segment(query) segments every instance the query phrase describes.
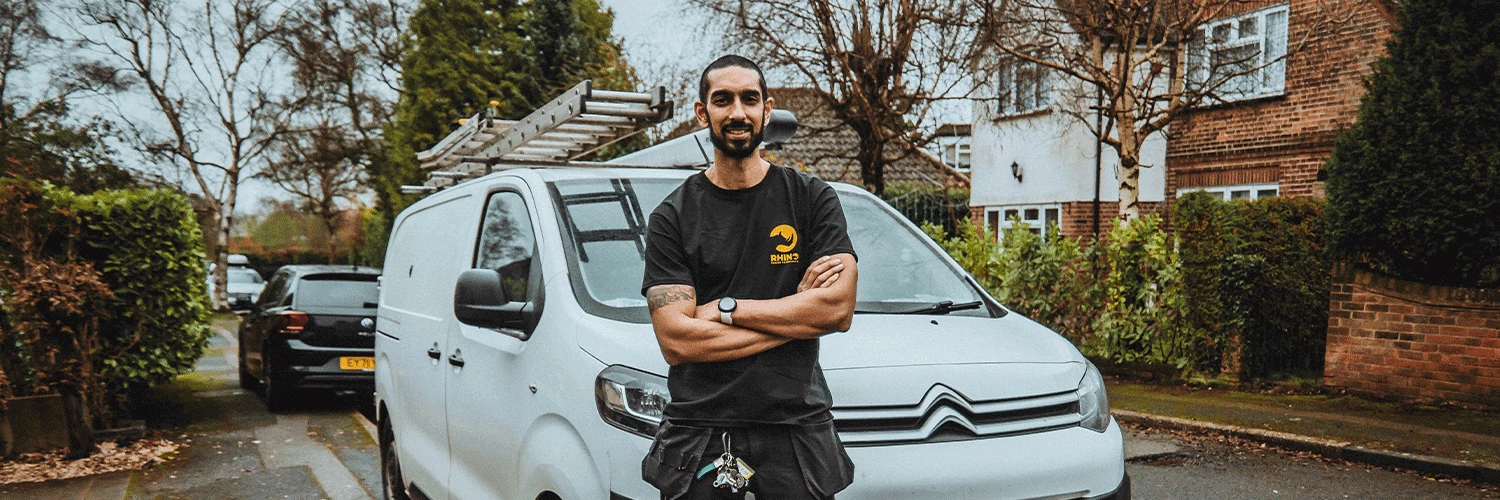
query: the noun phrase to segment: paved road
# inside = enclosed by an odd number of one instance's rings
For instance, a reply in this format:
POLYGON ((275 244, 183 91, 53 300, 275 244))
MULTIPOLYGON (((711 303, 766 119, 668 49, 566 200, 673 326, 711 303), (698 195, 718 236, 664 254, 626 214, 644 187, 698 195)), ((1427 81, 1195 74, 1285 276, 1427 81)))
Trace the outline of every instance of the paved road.
POLYGON ((194 394, 173 399, 188 402, 170 411, 184 416, 185 432, 176 439, 186 445, 180 456, 161 467, 143 472, 131 489, 131 499, 264 499, 269 498, 354 500, 367 499, 379 494, 379 468, 377 447, 356 412, 369 398, 313 395, 304 403, 284 412, 271 414, 256 395, 237 388, 237 347, 226 331, 211 340, 209 354, 198 363, 196 372, 175 385, 194 394))
POLYGON ((1455 483, 1410 473, 1326 460, 1311 454, 1282 452, 1251 443, 1207 437, 1155 433, 1127 432, 1127 442, 1157 442, 1161 452, 1142 456, 1127 463, 1127 471, 1132 475, 1134 497, 1141 499, 1448 499, 1500 498, 1500 487, 1455 483))

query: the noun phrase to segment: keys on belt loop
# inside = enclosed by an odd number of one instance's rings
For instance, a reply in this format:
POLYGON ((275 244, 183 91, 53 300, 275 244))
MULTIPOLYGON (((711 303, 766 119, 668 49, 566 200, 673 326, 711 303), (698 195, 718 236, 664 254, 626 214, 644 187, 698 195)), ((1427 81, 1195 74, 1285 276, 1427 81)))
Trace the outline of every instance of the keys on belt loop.
POLYGON ((718 473, 713 484, 715 488, 727 488, 735 493, 748 486, 750 477, 754 475, 754 471, 741 459, 733 455, 731 445, 732 441, 727 430, 721 436, 724 450, 723 454, 713 462, 698 472, 699 479, 708 472, 717 469, 718 473))

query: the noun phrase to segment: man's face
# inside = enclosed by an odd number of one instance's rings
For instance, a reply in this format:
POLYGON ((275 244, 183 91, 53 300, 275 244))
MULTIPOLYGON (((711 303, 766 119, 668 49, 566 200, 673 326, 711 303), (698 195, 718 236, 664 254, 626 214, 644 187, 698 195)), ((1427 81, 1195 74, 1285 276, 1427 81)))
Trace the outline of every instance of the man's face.
POLYGON ((715 147, 732 158, 743 159, 754 153, 762 142, 765 120, 774 102, 762 95, 757 73, 749 69, 731 66, 714 70, 708 74, 709 90, 706 102, 695 103, 695 111, 700 124, 709 128, 711 140, 715 147))

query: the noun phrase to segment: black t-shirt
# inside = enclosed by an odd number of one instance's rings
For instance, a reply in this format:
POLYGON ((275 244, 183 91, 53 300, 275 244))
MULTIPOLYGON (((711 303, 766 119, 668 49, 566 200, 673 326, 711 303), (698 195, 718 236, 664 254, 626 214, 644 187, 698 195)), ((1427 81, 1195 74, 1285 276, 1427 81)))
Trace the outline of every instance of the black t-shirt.
MULTIPOLYGON (((699 305, 730 297, 738 299, 775 299, 793 295, 808 265, 821 256, 853 252, 840 202, 831 186, 817 178, 773 164, 761 182, 747 189, 725 190, 713 185, 702 172, 692 176, 665 198, 652 214, 647 229, 643 291, 655 285, 681 284, 694 286, 699 305)), ((796 340, 745 358, 723 362, 678 364, 669 369, 668 384, 671 400, 664 412, 667 418, 678 424, 725 426, 748 424, 812 424, 830 419, 831 397, 818 360, 818 339, 796 340)))

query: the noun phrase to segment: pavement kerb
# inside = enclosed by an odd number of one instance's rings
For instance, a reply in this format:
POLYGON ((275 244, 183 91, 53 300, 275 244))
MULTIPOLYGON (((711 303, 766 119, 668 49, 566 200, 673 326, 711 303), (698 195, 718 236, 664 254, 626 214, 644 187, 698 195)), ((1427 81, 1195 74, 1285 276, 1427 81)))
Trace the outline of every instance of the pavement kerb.
POLYGON ((1489 484, 1500 484, 1500 467, 1459 460, 1415 454, 1371 449, 1348 442, 1330 440, 1281 432, 1258 429, 1124 410, 1115 409, 1110 411, 1119 421, 1131 424, 1202 433, 1217 433, 1251 441, 1264 443, 1287 449, 1316 453, 1325 457, 1378 466, 1400 468, 1428 474, 1435 474, 1489 484))

